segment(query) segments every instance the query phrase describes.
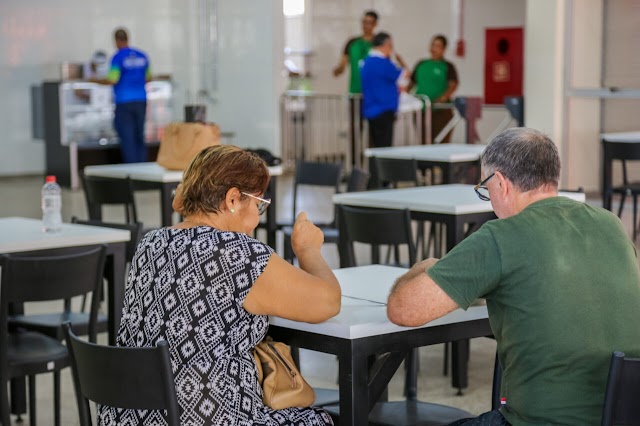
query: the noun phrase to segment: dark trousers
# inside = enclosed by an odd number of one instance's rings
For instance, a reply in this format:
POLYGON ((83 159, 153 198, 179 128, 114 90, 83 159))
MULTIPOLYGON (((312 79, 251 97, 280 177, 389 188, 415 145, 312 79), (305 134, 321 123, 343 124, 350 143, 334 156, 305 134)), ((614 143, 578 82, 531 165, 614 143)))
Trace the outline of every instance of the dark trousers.
MULTIPOLYGON (((449 109, 432 109, 432 123, 431 121, 432 128, 431 135, 432 133, 432 143, 435 143, 435 139, 439 133, 440 133, 453 117, 453 110, 449 109)), ((441 143, 449 143, 452 135, 452 131, 450 131, 444 138, 441 143)))
POLYGON ((124 163, 130 163, 143 162, 147 161, 147 149, 144 139, 144 127, 146 111, 146 101, 131 102, 116 104, 115 110, 114 125, 120 140, 120 149, 124 163))
POLYGON ((460 420, 450 424, 449 426, 511 426, 510 424, 497 409, 483 414, 475 418, 467 419, 460 420))
POLYGON ((393 111, 387 111, 372 119, 368 119, 369 125, 369 137, 370 141, 369 145, 371 148, 378 147, 387 147, 392 145, 393 139, 393 135, 394 123, 396 119, 396 113, 393 111))

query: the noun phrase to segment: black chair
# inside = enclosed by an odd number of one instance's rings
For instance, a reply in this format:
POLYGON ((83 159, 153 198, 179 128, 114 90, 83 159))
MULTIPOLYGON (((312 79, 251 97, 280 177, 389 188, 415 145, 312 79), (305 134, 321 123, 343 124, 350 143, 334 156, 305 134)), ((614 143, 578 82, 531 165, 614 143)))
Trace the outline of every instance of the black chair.
MULTIPOLYGON (((143 223, 137 222, 130 224, 125 224, 105 222, 94 220, 83 220, 79 219, 75 216, 72 216, 71 223, 84 225, 104 227, 113 229, 128 230, 130 233, 130 240, 126 243, 125 252, 125 259, 128 264, 130 264, 132 260, 139 242, 143 234, 143 223)), ((84 296, 81 307, 81 311, 84 311, 86 306, 86 296, 84 296)), ((103 320, 99 317, 98 323, 99 331, 100 332, 104 330, 100 330, 102 326, 101 322, 103 320)), ((104 301, 104 293, 102 293, 101 301, 104 301)), ((76 333, 81 335, 83 333, 76 333)))
MULTIPOLYGON (((307 186, 333 188, 335 193, 339 193, 339 186, 342 173, 342 164, 306 162, 301 161, 297 163, 295 177, 293 192, 292 217, 294 222, 299 209, 298 201, 300 186, 307 186)), ((335 216, 329 223, 321 223, 318 225, 335 225, 335 216)), ((292 222, 283 226, 291 226, 292 222)))
MULTIPOLYGON (((298 203, 300 186, 315 187, 333 188, 334 193, 338 193, 342 170, 342 164, 309 162, 299 161, 296 166, 293 190, 292 217, 292 222, 278 223, 276 227, 284 233, 284 258, 290 261, 294 258, 290 240, 293 224, 300 209, 298 203)), ((322 228, 335 228, 335 214, 330 222, 321 222, 313 221, 316 225, 322 228)), ((330 198, 326 202, 331 203, 330 198)), ((328 235, 325 234, 325 240, 328 235)))
POLYGON ((71 223, 83 225, 96 226, 124 230, 128 230, 131 235, 131 239, 127 242, 125 250, 125 258, 127 263, 131 262, 135 253, 138 244, 143 234, 143 224, 139 222, 125 224, 105 222, 98 220, 83 220, 79 219, 75 216, 72 216, 71 223))
MULTIPOLYGON (((0 256, 1 275, 0 301, 0 417, 3 425, 10 425, 10 412, 7 385, 10 380, 27 376, 29 385, 29 416, 31 425, 36 425, 36 404, 35 375, 44 373, 53 372, 54 378, 54 425, 60 425, 60 370, 69 365, 68 350, 59 340, 37 332, 20 329, 9 332, 8 318, 12 309, 21 310, 24 303, 67 299, 91 291, 98 291, 104 265, 105 247, 101 246, 76 253, 60 255, 8 255, 0 256)), ((90 316, 89 335, 95 339, 97 312, 97 306, 90 316)), ((94 298, 94 308, 98 298, 94 298)))
MULTIPOLYGON (((79 219, 75 216, 71 216, 71 223, 84 225, 104 227, 113 229, 128 230, 130 233, 130 240, 126 243, 125 250, 125 259, 128 265, 131 263, 139 242, 145 232, 143 229, 143 225, 141 222, 137 222, 130 224, 125 224, 105 222, 96 220, 83 220, 79 219)), ((83 299, 81 307, 81 311, 84 311, 86 306, 86 295, 83 299)), ((104 301, 104 293, 102 293, 101 301, 104 301)), ((99 327, 101 327, 100 320, 99 318, 99 327)))
POLYGON ((604 194, 604 207, 611 210, 611 194, 620 194, 621 196, 617 216, 621 217, 625 201, 627 196, 631 196, 633 200, 633 239, 637 239, 638 227, 638 197, 640 194, 640 182, 636 181, 629 181, 627 170, 627 161, 633 161, 640 160, 640 144, 635 143, 615 142, 603 142, 604 152, 604 184, 603 188, 604 194), (612 170, 614 161, 620 161, 622 170, 622 185, 613 187, 612 182, 612 170))
POLYGON ((412 186, 418 186, 419 182, 417 161, 414 159, 394 159, 375 157, 370 158, 371 168, 371 173, 373 177, 373 183, 377 188, 389 186, 396 189, 400 183, 408 183, 412 186))
POLYGON ((371 245, 371 263, 380 264, 379 245, 389 245, 393 250, 395 263, 400 264, 399 246, 407 244, 409 254, 409 267, 416 262, 416 251, 412 236, 410 210, 396 210, 361 208, 346 206, 338 206, 338 220, 342 239, 340 243, 341 253, 341 258, 345 260, 345 265, 354 267, 356 263, 352 243, 357 242, 371 245))
MULTIPOLYGON (((367 190, 370 174, 358 168, 354 168, 350 174, 347 184, 346 191, 349 192, 358 192, 367 190)), ((293 226, 286 226, 281 229, 284 235, 284 253, 283 258, 292 263, 295 257, 291 243, 291 238, 293 230, 293 226)), ((327 243, 339 244, 339 231, 337 226, 325 225, 319 225, 324 235, 324 242, 327 243)))
POLYGON ((602 426, 621 425, 640 425, 640 404, 638 404, 638 395, 640 395, 640 358, 634 358, 626 357, 623 352, 616 351, 612 355, 605 395, 602 418, 602 426))
MULTIPOLYGON (((379 188, 391 187, 392 188, 397 188, 402 184, 410 186, 420 186, 418 162, 414 159, 392 159, 376 157, 372 157, 370 161, 374 185, 379 188)), ((433 230, 430 234, 428 244, 423 244, 425 242, 425 221, 418 221, 418 229, 416 241, 416 248, 423 246, 422 250, 425 258, 431 244, 437 246, 438 242, 436 236, 441 228, 435 224, 432 226, 433 230)))
POLYGON ((134 223, 138 222, 136 206, 135 205, 133 184, 129 178, 121 179, 91 176, 80 174, 86 200, 89 219, 101 221, 102 217, 102 205, 121 205, 124 207, 126 223, 134 223))
POLYGON ((26 266, 35 265, 42 270, 35 274, 23 276, 34 285, 46 286, 57 285, 62 289, 60 300, 63 300, 63 308, 60 312, 26 315, 22 312, 17 312, 9 317, 8 321, 10 330, 24 329, 41 333, 62 342, 64 338, 61 325, 69 320, 77 334, 88 335, 91 341, 96 341, 97 333, 107 331, 108 319, 106 315, 99 313, 100 302, 102 294, 106 247, 90 248, 76 248, 58 249, 48 252, 48 256, 43 258, 41 254, 22 256, 26 266), (78 311, 71 310, 71 297, 83 295, 83 308, 78 311), (87 293, 92 293, 89 313, 83 312, 87 293), (54 264, 59 261, 66 269, 54 264))
POLYGON ((169 426, 180 426, 180 413, 171 366, 169 347, 165 341, 159 341, 156 347, 136 348, 103 346, 83 341, 74 335, 69 324, 64 324, 63 328, 72 366, 74 385, 81 426, 92 426, 89 401, 106 406, 128 409, 167 410, 167 422, 169 426))
POLYGON ((357 168, 353 168, 351 172, 347 183, 346 192, 360 192, 366 190, 370 179, 370 174, 363 170, 357 168))

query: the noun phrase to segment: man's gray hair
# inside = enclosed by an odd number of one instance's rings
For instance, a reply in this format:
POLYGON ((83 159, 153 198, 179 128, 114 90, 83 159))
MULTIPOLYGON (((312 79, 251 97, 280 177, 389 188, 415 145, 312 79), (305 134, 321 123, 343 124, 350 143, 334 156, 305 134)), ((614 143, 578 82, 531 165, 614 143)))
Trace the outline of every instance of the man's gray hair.
POLYGON ((557 146, 545 135, 535 129, 519 127, 505 130, 490 142, 482 155, 481 162, 486 176, 498 171, 511 181, 518 190, 524 192, 539 188, 545 185, 550 185, 557 188, 560 174, 560 161, 557 146))

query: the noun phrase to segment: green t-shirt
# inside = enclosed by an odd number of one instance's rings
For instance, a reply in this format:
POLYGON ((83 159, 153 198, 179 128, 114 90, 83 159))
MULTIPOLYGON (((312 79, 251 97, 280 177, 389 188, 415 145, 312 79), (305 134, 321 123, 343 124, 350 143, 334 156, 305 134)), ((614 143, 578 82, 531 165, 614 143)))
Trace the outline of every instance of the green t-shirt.
POLYGON ((488 222, 458 245, 426 273, 457 303, 465 310, 477 298, 486 298, 490 323, 498 344, 498 354, 503 370, 501 397, 506 398, 506 404, 500 410, 512 425, 599 425, 611 353, 616 349, 632 356, 640 356, 640 277, 635 249, 618 218, 608 211, 562 197, 552 197, 532 204, 515 216, 488 222))
POLYGON ((433 101, 444 94, 447 91, 449 82, 452 81, 457 82, 458 78, 456 69, 450 62, 443 60, 429 60, 420 61, 416 66, 411 76, 411 80, 416 86, 416 95, 426 95, 433 101))
POLYGON ((368 41, 361 37, 356 37, 349 40, 346 45, 343 53, 349 57, 350 71, 349 93, 362 93, 360 74, 360 64, 367 56, 372 46, 371 41, 368 41))

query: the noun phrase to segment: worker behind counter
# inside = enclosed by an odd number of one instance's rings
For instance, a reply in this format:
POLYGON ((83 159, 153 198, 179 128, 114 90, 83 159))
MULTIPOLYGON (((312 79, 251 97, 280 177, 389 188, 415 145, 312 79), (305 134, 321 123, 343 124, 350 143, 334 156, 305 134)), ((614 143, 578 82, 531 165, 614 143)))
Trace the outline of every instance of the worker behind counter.
POLYGON ((111 60, 109 72, 105 78, 95 78, 90 80, 97 83, 113 85, 115 108, 114 126, 119 137, 122 156, 125 163, 145 162, 147 158, 147 149, 144 139, 144 128, 146 112, 147 99, 145 87, 146 82, 151 80, 151 72, 147 55, 142 51, 129 46, 127 30, 120 28, 114 32, 114 41, 118 50, 111 60))

